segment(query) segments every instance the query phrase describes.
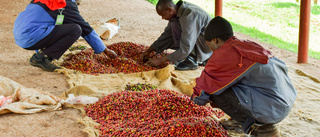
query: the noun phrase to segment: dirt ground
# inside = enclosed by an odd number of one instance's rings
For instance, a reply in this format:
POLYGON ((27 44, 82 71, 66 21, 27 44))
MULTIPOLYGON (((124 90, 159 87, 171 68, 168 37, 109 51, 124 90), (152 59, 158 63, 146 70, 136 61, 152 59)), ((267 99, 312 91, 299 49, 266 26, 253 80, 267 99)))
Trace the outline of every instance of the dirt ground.
MULTIPOLYGON (((63 92, 68 90, 69 88, 65 75, 54 72, 47 72, 35 67, 29 65, 29 59, 33 52, 25 50, 16 45, 14 39, 12 31, 14 22, 19 12, 23 11, 30 0, 18 0, 10 1, 0 2, 0 75, 11 79, 26 87, 49 92, 54 95, 58 96, 63 92)), ((142 44, 149 45, 160 35, 168 21, 163 20, 156 14, 154 6, 145 0, 83 0, 79 8, 80 12, 86 20, 90 23, 104 22, 112 18, 116 18, 120 20, 121 27, 118 33, 110 40, 105 42, 105 44, 111 44, 116 42, 127 41, 134 42, 142 44)), ((42 136, 51 137, 64 136, 84 137, 88 135, 80 130, 85 127, 76 121, 84 115, 78 109, 64 108, 59 111, 45 112, 25 115, 17 114, 8 114, 0 115, 0 136, 21 137, 42 136)), ((260 42, 240 33, 235 34, 240 38, 246 38, 257 42, 274 53, 279 58, 285 62, 289 66, 297 68, 310 75, 320 80, 320 61, 315 59, 309 58, 308 63, 302 64, 297 64, 297 54, 277 48, 272 45, 260 42)), ((317 107, 318 104, 313 104, 317 107)))

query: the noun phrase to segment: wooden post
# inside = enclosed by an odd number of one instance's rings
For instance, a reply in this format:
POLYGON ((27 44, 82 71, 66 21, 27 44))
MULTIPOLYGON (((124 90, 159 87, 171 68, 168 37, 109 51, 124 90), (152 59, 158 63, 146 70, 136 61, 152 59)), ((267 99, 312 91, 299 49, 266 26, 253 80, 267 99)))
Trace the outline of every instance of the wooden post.
POLYGON ((222 16, 222 11, 223 5, 222 7, 223 3, 222 0, 215 0, 215 16, 222 16))
POLYGON ((307 63, 308 59, 309 38, 309 36, 310 20, 311 4, 311 0, 301 0, 300 9, 300 16, 299 31, 298 56, 298 63, 307 63))

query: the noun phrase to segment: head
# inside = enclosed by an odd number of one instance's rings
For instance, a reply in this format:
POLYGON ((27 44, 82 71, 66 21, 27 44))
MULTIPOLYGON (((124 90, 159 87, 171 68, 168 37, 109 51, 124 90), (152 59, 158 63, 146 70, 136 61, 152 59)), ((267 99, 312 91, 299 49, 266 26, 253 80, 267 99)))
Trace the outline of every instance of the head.
POLYGON ((158 14, 158 15, 162 17, 162 19, 169 20, 170 20, 175 17, 176 17, 177 12, 175 3, 171 0, 159 0, 156 6, 156 10, 158 14))
POLYGON ((217 49, 224 44, 226 40, 233 36, 233 32, 231 24, 225 19, 219 16, 213 18, 210 22, 206 28, 205 33, 205 41, 211 50, 215 50, 217 49))

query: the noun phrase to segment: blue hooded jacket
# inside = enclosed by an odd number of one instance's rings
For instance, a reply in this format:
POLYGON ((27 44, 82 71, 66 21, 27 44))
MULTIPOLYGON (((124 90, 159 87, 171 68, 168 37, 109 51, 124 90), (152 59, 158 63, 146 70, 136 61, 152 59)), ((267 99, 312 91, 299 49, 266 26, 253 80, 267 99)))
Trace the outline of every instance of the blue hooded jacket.
MULTIPOLYGON (((15 21, 13 31, 15 41, 17 45, 23 48, 27 48, 31 47, 38 42, 47 36, 51 33, 55 26, 57 16, 61 13, 57 10, 51 11, 46 5, 39 2, 35 3, 32 0, 27 6, 25 10, 18 15, 15 21)), ((62 13, 65 17, 64 18, 63 24, 78 24, 82 29, 82 33, 81 35, 93 49, 95 53, 99 53, 103 52, 106 47, 100 37, 90 25, 83 18, 80 14, 77 6, 74 0, 66 0, 67 4, 65 8, 62 13)))

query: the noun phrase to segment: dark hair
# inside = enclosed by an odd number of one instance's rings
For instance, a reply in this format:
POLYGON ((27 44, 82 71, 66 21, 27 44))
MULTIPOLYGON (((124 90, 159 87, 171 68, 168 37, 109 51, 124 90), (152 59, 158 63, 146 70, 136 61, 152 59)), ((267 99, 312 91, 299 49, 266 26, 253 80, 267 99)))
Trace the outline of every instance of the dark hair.
POLYGON ((224 41, 226 41, 234 35, 232 34, 226 34, 216 37, 219 38, 224 41))
POLYGON ((162 10, 165 9, 169 8, 170 7, 174 7, 175 5, 175 3, 171 0, 159 0, 157 4, 156 5, 156 9, 159 9, 161 6, 162 10))
POLYGON ((231 24, 225 19, 219 16, 216 16, 216 17, 212 19, 206 28, 205 33, 205 40, 210 41, 215 38, 219 38, 218 37, 223 40, 226 40, 233 36, 233 30, 231 24))

